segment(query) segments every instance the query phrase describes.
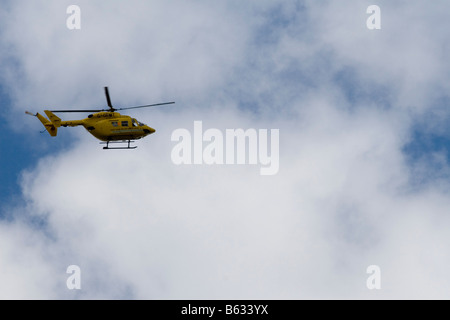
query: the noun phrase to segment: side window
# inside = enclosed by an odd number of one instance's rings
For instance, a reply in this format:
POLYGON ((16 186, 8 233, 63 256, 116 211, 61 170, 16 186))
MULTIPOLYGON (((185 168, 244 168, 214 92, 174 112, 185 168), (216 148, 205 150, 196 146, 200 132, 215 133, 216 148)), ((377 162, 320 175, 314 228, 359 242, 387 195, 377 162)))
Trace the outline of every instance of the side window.
POLYGON ((118 122, 116 121, 112 121, 111 123, 113 127, 117 127, 118 126, 118 122))
POLYGON ((128 121, 122 121, 121 124, 122 126, 127 127, 128 127, 128 121))

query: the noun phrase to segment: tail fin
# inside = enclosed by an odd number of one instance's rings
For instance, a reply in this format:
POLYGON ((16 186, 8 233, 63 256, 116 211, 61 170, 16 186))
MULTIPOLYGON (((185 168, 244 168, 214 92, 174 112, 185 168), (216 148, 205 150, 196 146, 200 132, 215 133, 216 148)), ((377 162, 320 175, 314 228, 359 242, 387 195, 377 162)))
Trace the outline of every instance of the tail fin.
POLYGON ((51 123, 57 128, 61 126, 61 119, 51 112, 52 111, 45 110, 44 111, 49 119, 50 119, 51 123))
POLYGON ((57 134, 57 128, 60 126, 61 120, 52 113, 49 111, 45 111, 45 112, 49 117, 51 119, 55 121, 55 123, 54 123, 50 121, 39 113, 33 114, 27 111, 26 110, 26 114, 32 115, 37 117, 42 123, 51 136, 56 136, 57 134), (52 117, 54 116, 55 118, 52 117))

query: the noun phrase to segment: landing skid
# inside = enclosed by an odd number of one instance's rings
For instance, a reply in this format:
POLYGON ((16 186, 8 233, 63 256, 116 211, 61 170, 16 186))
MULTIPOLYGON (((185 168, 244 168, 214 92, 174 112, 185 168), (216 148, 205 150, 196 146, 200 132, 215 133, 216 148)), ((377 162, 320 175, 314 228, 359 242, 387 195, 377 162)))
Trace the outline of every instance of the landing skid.
POLYGON ((106 144, 106 146, 102 148, 106 150, 113 149, 135 149, 138 147, 136 146, 130 146, 130 143, 132 143, 136 141, 128 140, 129 141, 123 140, 125 141, 114 141, 100 142, 100 144, 106 144), (109 145, 110 143, 115 144, 123 144, 127 143, 127 146, 117 147, 110 147, 109 145))

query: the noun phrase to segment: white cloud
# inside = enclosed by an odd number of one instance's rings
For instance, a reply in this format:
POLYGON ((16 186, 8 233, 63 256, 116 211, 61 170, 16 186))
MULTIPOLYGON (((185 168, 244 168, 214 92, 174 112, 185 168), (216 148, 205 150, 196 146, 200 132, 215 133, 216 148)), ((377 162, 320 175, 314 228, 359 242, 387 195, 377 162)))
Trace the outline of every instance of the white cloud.
POLYGON ((44 238, 40 232, 34 232, 32 226, 16 222, 8 223, 3 222, 0 226, 1 233, 0 240, 0 255, 1 259, 0 263, 2 290, 0 290, 0 299, 29 299, 56 298, 58 289, 58 280, 65 280, 58 272, 56 263, 52 264, 46 262, 55 260, 48 248, 52 247, 52 243, 44 238))
POLYGON ((24 105, 82 107, 105 106, 102 87, 109 84, 114 105, 123 106, 168 99, 178 102, 173 107, 133 112, 137 118, 156 128, 157 133, 138 142, 139 149, 127 152, 101 150, 94 139, 80 128, 61 128, 74 136, 72 145, 49 156, 23 175, 23 196, 28 205, 17 209, 12 223, 2 222, 0 254, 1 267, 0 282, 10 284, 0 291, 1 297, 50 298, 251 299, 348 298, 448 298, 445 267, 447 260, 446 209, 448 205, 448 183, 440 179, 418 188, 402 152, 416 118, 415 110, 432 108, 426 101, 434 92, 442 93, 442 71, 449 67, 438 52, 446 31, 427 38, 439 8, 414 4, 394 23, 392 11, 401 9, 391 4, 381 5, 383 21, 379 35, 365 28, 365 6, 306 2, 304 12, 292 4, 276 5, 270 1, 247 4, 173 1, 169 2, 79 2, 82 12, 82 30, 73 32, 65 28, 66 2, 35 2, 31 4, 17 1, 4 22, 9 28, 2 33, 20 67, 18 75, 10 72, 3 77, 14 95, 14 109, 23 111, 24 105), (192 130, 193 120, 202 120, 205 128, 280 128, 280 172, 274 176, 259 176, 259 166, 175 166, 171 161, 171 132, 179 127, 192 130), (65 288, 65 268, 73 263, 82 267, 82 290, 74 293, 65 288), (382 267, 382 290, 374 292, 366 289, 366 268, 373 263, 382 267), (398 26, 424 11, 426 19, 416 27, 419 41, 412 42, 398 26), (372 87, 390 94, 383 101, 377 100, 372 87), (29 224, 30 220, 42 221, 40 228, 29 224), (355 89, 354 97, 345 91, 355 89))

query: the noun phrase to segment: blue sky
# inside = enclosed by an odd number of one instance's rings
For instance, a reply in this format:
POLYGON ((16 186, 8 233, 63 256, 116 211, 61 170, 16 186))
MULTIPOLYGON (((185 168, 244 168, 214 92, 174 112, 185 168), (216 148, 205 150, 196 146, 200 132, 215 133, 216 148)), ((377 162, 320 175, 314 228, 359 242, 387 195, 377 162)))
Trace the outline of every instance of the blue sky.
MULTIPOLYGON (((0 298, 96 299, 101 298, 160 299, 447 298, 450 280, 444 267, 450 263, 448 230, 450 133, 448 129, 450 80, 448 4, 444 1, 377 2, 381 9, 381 31, 366 28, 368 1, 243 1, 173 1, 77 1, 81 9, 81 30, 66 29, 68 1, 10 1, 0 10, 0 62, 3 72, 0 77, 2 118, 1 197, 0 246, 0 298), (203 121, 203 127, 220 129, 247 128, 280 130, 280 170, 275 176, 260 176, 255 165, 175 165, 170 157, 174 144, 169 137, 178 128, 192 130, 194 121, 203 121), (133 111, 130 115, 157 129, 156 134, 137 142, 137 150, 106 152, 84 128, 61 128, 56 138, 49 137, 38 120, 23 113, 54 108, 104 108, 104 85, 110 89, 113 105, 122 107, 176 100, 175 106, 133 111), (82 269, 82 291, 68 290, 66 268, 74 263, 82 269), (381 290, 367 290, 367 266, 380 265, 383 285, 381 290)), ((83 118, 85 114, 61 114, 61 119, 83 118)))
MULTIPOLYGON (((1 196, 1 203, 5 204, 9 204, 11 199, 20 197, 20 193, 19 178, 22 171, 35 163, 41 154, 32 146, 30 146, 32 139, 27 141, 28 135, 23 132, 18 132, 16 128, 12 127, 13 124, 8 119, 7 113, 10 113, 11 109, 11 103, 7 93, 3 92, 0 97, 1 101, 1 107, 5 113, 2 118, 1 125, 1 129, 3 133, 1 137, 2 153, 1 161, 2 175, 1 196)), ((20 121, 25 121, 27 120, 24 116, 20 121)))
MULTIPOLYGON (((11 116, 13 107, 7 92, 3 92, 0 97, 2 102, 1 107, 6 113, 2 116, 1 129, 4 133, 0 139, 3 151, 2 152, 1 163, 2 170, 1 201, 8 209, 12 202, 20 201, 21 193, 20 181, 22 172, 35 166, 40 157, 44 156, 50 152, 48 144, 42 145, 43 139, 48 138, 45 132, 41 132, 45 129, 34 125, 32 118, 20 113, 14 113, 14 120, 11 116), (33 130, 24 130, 23 126, 35 129, 33 130), (16 126, 18 122, 20 125, 16 126)), ((53 141, 51 152, 58 152, 63 148, 62 141, 53 141)), ((5 212, 2 209, 2 216, 5 212)))

